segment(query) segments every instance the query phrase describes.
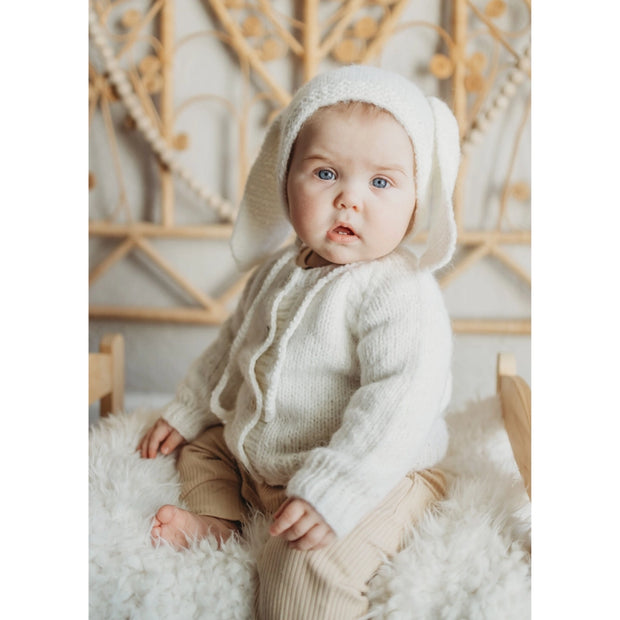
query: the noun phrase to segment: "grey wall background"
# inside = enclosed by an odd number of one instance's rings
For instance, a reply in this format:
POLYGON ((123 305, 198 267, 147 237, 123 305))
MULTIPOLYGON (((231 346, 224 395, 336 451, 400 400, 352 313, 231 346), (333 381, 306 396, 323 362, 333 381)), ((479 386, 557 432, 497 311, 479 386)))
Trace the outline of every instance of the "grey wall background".
MULTIPOLYGON (((112 331, 123 333, 126 343, 126 386, 129 406, 159 403, 169 398, 190 364, 214 338, 218 327, 174 324, 90 320, 89 350, 96 350, 102 334, 112 331)), ((203 184, 233 201, 238 200, 237 129, 219 102, 203 102, 186 108, 178 117, 175 129, 190 133, 190 149, 179 152, 179 158, 203 184)), ((502 114, 492 124, 472 153, 465 190, 466 224, 471 228, 488 226, 499 210, 499 196, 513 147, 512 139, 528 101, 530 86, 527 80, 502 114)), ((486 259, 444 289, 450 315, 460 318, 492 317, 496 318, 529 317, 530 289, 494 259, 486 259)), ((531 381, 530 336, 456 334, 455 338, 453 406, 494 393, 496 354, 501 351, 514 352, 520 374, 531 381)), ((233 102, 238 101, 244 85, 233 55, 215 38, 198 37, 179 47, 174 67, 175 99, 177 106, 197 93, 212 92, 233 102)), ((131 254, 90 288, 90 301, 97 304, 178 305, 184 295, 166 284, 138 254, 131 254)), ((155 164, 147 144, 137 132, 124 129, 126 111, 121 101, 112 105, 127 200, 136 219, 158 214, 159 186, 155 164)), ((226 242, 162 240, 155 243, 170 262, 201 290, 218 295, 236 272, 226 242)), ((427 69, 431 56, 444 48, 436 32, 430 28, 412 28, 393 36, 377 64, 396 70, 414 79, 427 93, 449 98, 449 80, 440 83, 427 69)), ((90 193, 90 220, 110 217, 118 203, 119 186, 110 157, 110 149, 101 114, 96 113, 91 124, 89 143, 89 168, 96 176, 96 185, 90 193)), ((205 4, 197 0, 177 0, 175 8, 175 36, 180 41, 190 33, 213 30, 214 23, 205 4)), ((214 214, 202 204, 180 182, 175 182, 177 223, 215 222, 214 214)), ((448 27, 450 2, 412 2, 400 22, 420 20, 448 27)), ((520 146, 512 179, 530 184, 530 135, 528 122, 520 146)), ((258 106, 250 124, 250 149, 255 154, 264 135, 267 106, 258 106)), ((522 2, 512 1, 498 23, 510 30, 528 23, 522 2)), ((509 218, 512 225, 530 228, 529 200, 509 202, 509 218)), ((293 89, 295 72, 288 61, 278 60, 269 63, 270 72, 284 85, 293 89)), ((91 238, 89 245, 90 268, 94 266, 114 241, 91 238)), ((514 259, 529 270, 531 253, 527 247, 506 248, 514 259)), ((481 36, 470 51, 481 50, 490 57, 500 52, 481 36)), ((131 8, 144 10, 148 3, 139 1, 123 3, 118 15, 131 8)), ((101 60, 91 43, 90 61, 99 70, 103 70, 101 60)), ((284 12, 291 11, 289 2, 275 1, 274 6, 284 12)), ((528 41, 516 38, 513 45, 521 50, 528 41)), ((507 58, 499 64, 505 70, 511 60, 507 58)), ((332 10, 330 1, 324 3, 323 11, 332 10)), ((145 41, 143 51, 150 49, 145 41)))

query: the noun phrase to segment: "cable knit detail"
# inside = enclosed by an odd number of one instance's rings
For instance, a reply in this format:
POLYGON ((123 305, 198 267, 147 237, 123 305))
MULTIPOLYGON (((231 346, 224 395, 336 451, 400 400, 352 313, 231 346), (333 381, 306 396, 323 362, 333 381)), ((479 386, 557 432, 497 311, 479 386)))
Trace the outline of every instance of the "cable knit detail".
POLYGON ((287 248, 261 267, 249 285, 251 289, 221 339, 212 348, 219 360, 194 365, 168 412, 185 426, 194 428, 196 423, 187 419, 200 412, 202 422, 216 420, 212 406, 216 400, 226 423, 224 435, 230 449, 257 479, 272 485, 286 485, 288 496, 300 496, 312 504, 340 537, 346 535, 412 469, 430 467, 443 457, 448 441, 442 414, 449 398, 452 342, 450 324, 439 287, 430 271, 419 271, 415 257, 402 248, 379 260, 305 270, 295 264, 296 248, 287 248), (203 375, 212 370, 214 377, 203 375))

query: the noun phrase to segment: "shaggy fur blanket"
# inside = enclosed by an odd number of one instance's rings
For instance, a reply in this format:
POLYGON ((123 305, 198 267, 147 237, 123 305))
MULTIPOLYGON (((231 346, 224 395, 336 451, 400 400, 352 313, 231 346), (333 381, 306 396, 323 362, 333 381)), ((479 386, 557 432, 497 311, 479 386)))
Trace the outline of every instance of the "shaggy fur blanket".
MULTIPOLYGON (((369 618, 412 619, 484 619, 523 620, 530 617, 530 505, 515 464, 500 413, 498 397, 490 397, 447 416, 452 438, 449 451, 441 466, 449 473, 449 495, 413 529, 408 546, 381 567, 369 584, 369 618)), ((213 539, 205 539, 180 553, 163 544, 154 549, 149 536, 152 515, 164 503, 178 504, 179 485, 173 455, 144 461, 134 450, 141 436, 158 412, 138 411, 110 416, 90 428, 90 540, 90 618, 94 620, 110 618, 248 620, 252 618, 256 557, 267 535, 265 521, 259 517, 250 525, 241 541, 230 541, 219 551, 213 539)))

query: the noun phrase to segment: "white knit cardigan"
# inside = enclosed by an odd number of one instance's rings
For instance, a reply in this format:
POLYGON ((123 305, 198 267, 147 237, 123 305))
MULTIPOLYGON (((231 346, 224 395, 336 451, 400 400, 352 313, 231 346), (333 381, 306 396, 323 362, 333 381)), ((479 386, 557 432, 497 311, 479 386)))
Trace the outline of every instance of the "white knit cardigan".
POLYGON ((222 328, 216 341, 195 361, 163 417, 189 441, 210 425, 223 423, 226 443, 238 460, 258 480, 287 487, 287 495, 301 497, 314 506, 340 538, 348 533, 379 503, 409 470, 433 466, 444 456, 448 438, 442 413, 450 398, 452 337, 450 323, 439 288, 431 272, 417 269, 417 258, 404 247, 379 260, 304 269, 295 264, 297 248, 291 245, 259 268, 247 285, 237 309, 222 328))

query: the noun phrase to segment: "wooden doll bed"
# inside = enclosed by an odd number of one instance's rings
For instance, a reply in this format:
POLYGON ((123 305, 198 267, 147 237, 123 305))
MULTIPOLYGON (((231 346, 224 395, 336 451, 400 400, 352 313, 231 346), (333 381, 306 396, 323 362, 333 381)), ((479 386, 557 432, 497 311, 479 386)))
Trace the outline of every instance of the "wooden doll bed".
MULTIPOLYGON (((441 466, 450 479, 447 497, 413 529, 406 548, 384 564, 368 585, 369 618, 496 618, 520 620, 530 617, 530 431, 531 427, 530 388, 516 373, 513 356, 500 353, 497 362, 497 393, 446 415, 452 444, 441 466)), ((195 618, 251 620, 255 579, 255 563, 267 534, 265 521, 258 515, 245 531, 243 540, 228 542, 221 551, 210 538, 195 543, 188 551, 176 552, 164 544, 153 548, 149 533, 153 515, 163 503, 179 504, 179 487, 174 455, 149 460, 141 459, 135 450, 141 436, 160 413, 155 410, 120 411, 103 417, 90 429, 89 513, 90 589, 90 618, 195 618)), ((103 366, 110 377, 121 372, 113 363, 100 364, 98 354, 90 362, 91 378, 99 383, 103 366)), ((123 339, 106 337, 101 341, 103 347, 123 339)))
MULTIPOLYGON (((531 390, 526 381, 516 373, 516 362, 514 356, 508 353, 500 353, 497 358, 497 393, 500 399, 502 415, 514 457, 528 494, 531 500, 531 390)), ((100 343, 99 352, 89 353, 89 405, 100 400, 100 416, 105 417, 110 413, 122 410, 124 401, 124 341, 121 334, 105 334, 100 343)))

